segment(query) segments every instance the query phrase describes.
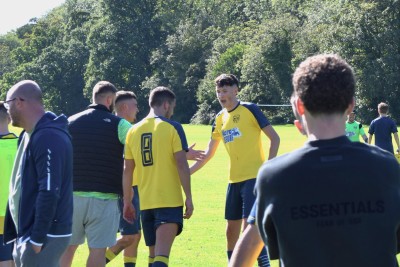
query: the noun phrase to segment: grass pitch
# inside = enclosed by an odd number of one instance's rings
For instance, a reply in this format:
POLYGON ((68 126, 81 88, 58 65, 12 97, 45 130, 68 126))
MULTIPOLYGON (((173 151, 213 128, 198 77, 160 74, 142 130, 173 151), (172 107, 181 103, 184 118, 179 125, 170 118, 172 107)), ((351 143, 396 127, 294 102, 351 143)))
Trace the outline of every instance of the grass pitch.
MULTIPOLYGON (((224 211, 225 194, 228 178, 228 156, 222 143, 220 143, 219 147, 214 157, 200 170, 192 176, 192 191, 195 210, 191 219, 184 222, 184 229, 181 235, 177 237, 174 243, 170 257, 170 266, 203 266, 212 267, 227 266, 224 211)), ((278 155, 284 154, 302 146, 306 140, 305 136, 301 135, 293 125, 274 126, 281 139, 278 155)), ((210 139, 211 130, 211 126, 195 125, 184 125, 185 130, 189 145, 196 143, 195 149, 205 149, 210 139)), ((88 249, 86 245, 78 247, 72 266, 77 267, 85 266, 88 253, 88 249)), ((144 245, 143 237, 139 246, 137 266, 147 266, 148 248, 144 245)), ((109 267, 119 267, 123 266, 122 252, 120 255, 107 265, 109 267)), ((263 135, 263 145, 266 155, 268 155, 269 140, 263 135)), ((278 261, 272 261, 272 267, 278 267, 278 261)), ((13 132, 20 133, 19 128, 15 128, 13 132)))
MULTIPOLYGON (((192 176, 192 192, 195 211, 192 217, 184 222, 184 229, 181 235, 176 238, 172 250, 170 257, 170 266, 206 266, 210 267, 227 266, 225 231, 224 206, 226 189, 228 181, 228 165, 229 159, 222 142, 220 144, 214 157, 200 170, 192 176)), ((291 125, 274 126, 281 138, 281 144, 278 154, 282 154, 302 146, 306 139, 291 125)), ((211 131, 211 126, 197 125, 184 125, 185 132, 188 140, 189 145, 196 143, 195 149, 205 149, 210 139, 211 131)), ((78 267, 84 266, 87 258, 88 252, 86 245, 78 248, 77 252, 74 259, 73 266, 78 267)), ((144 245, 143 236, 138 253, 137 266, 147 266, 148 248, 144 245)), ((113 267, 118 267, 123 266, 123 258, 121 254, 106 266, 113 267)), ((263 135, 263 145, 266 155, 268 155, 269 140, 263 135)), ((273 262, 273 266, 278 266, 278 262, 273 262)), ((189 166, 193 163, 189 161, 189 166)))

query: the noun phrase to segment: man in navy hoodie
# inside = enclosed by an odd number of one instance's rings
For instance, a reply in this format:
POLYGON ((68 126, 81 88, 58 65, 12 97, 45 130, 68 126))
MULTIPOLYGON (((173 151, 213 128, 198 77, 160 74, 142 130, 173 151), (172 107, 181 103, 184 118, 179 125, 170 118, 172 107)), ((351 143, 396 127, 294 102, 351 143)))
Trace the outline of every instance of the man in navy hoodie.
POLYGON ((16 241, 13 256, 17 267, 22 265, 27 267, 46 266, 59 266, 59 259, 69 244, 72 228, 73 201, 72 192, 72 148, 71 139, 67 129, 68 122, 64 114, 58 117, 50 112, 45 112, 42 99, 42 92, 37 83, 26 79, 16 84, 8 91, 6 100, 4 104, 10 114, 13 126, 21 127, 25 130, 21 135, 11 177, 9 199, 5 218, 4 235, 4 242, 16 241))

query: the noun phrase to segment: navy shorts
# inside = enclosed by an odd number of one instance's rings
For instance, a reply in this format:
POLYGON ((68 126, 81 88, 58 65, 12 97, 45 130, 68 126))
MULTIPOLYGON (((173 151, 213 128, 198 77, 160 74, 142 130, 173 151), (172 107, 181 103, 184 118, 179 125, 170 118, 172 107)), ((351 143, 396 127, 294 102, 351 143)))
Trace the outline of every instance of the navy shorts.
POLYGON ((160 208, 144 210, 142 212, 142 218, 143 232, 146 246, 154 246, 156 242, 156 231, 158 227, 162 224, 169 223, 176 223, 178 226, 177 236, 182 232, 183 226, 183 208, 181 205, 180 207, 164 208, 160 208))
POLYGON ((132 203, 135 209, 136 219, 132 224, 126 221, 123 217, 123 199, 121 198, 119 199, 118 204, 120 211, 121 216, 120 214, 119 232, 123 235, 132 235, 137 234, 140 232, 141 228, 140 218, 141 214, 140 210, 139 197, 138 190, 137 186, 133 186, 134 196, 132 200, 132 203))
POLYGON ((225 220, 239 220, 244 218, 248 218, 249 215, 256 198, 254 194, 254 190, 255 184, 256 179, 254 178, 242 182, 234 183, 229 183, 227 191, 225 209, 225 220))
POLYGON ((253 205, 253 206, 249 215, 247 219, 247 223, 250 224, 251 224, 255 225, 256 223, 256 211, 257 205, 255 201, 253 205))
POLYGON ((1 235, 0 236, 0 261, 8 261, 13 260, 13 255, 12 257, 13 250, 13 246, 14 242, 11 243, 6 245, 3 245, 4 240, 3 237, 5 236, 1 235))

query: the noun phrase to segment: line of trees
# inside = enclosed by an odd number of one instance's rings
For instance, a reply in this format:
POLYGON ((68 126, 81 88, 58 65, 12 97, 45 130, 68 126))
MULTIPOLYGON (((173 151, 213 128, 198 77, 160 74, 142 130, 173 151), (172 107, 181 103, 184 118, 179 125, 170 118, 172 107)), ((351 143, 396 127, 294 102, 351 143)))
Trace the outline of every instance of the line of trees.
MULTIPOLYGON (((308 56, 318 53, 338 53, 353 66, 357 77, 357 100, 358 118, 366 123, 376 116, 376 105, 382 101, 389 103, 392 116, 399 120, 400 110, 400 1, 394 0, 116 0, 66 0, 65 4, 39 19, 32 19, 28 24, 0 37, 0 94, 3 100, 9 87, 19 80, 30 79, 37 81, 44 91, 47 109, 70 115, 83 109, 90 101, 92 87, 98 80, 109 80, 120 89, 133 90, 138 96, 142 116, 146 114, 148 93, 151 89, 159 85, 169 86, 177 94, 177 106, 174 117, 177 121, 209 124, 220 108, 215 95, 213 79, 221 73, 233 73, 239 77, 241 85, 240 99, 256 103, 287 104, 291 93, 291 75, 298 64, 308 56)), ((293 120, 290 108, 268 108, 264 111, 273 123, 286 123, 293 120)))

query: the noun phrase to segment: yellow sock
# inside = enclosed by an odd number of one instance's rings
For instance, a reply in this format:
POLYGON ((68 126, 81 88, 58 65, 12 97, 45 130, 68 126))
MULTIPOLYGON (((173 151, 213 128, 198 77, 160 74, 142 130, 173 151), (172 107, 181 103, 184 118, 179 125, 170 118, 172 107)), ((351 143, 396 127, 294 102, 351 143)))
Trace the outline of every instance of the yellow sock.
POLYGON ((107 262, 111 261, 112 260, 116 257, 116 253, 115 255, 111 250, 108 249, 106 252, 106 258, 107 262))
POLYGON ((136 263, 137 258, 136 257, 132 257, 124 256, 124 263, 136 263))
POLYGON ((154 262, 154 257, 148 257, 148 262, 149 264, 153 264, 154 262))
POLYGON ((169 259, 169 258, 165 256, 157 256, 154 258, 154 262, 161 262, 167 265, 168 267, 169 259))

